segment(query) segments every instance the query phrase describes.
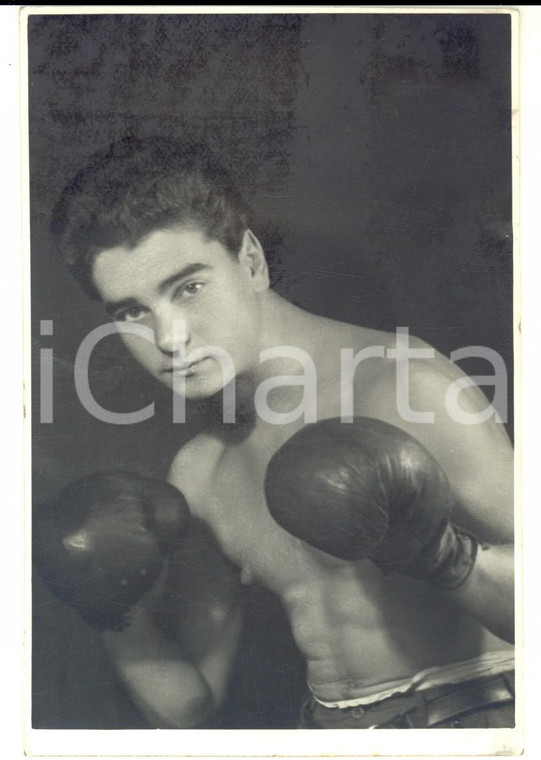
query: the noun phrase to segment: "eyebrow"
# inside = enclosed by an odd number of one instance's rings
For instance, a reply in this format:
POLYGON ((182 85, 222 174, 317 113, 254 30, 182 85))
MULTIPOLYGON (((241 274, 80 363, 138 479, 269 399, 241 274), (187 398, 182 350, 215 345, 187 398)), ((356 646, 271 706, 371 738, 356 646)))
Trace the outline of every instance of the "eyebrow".
POLYGON ((178 281, 200 271, 211 269, 210 265, 201 263, 193 263, 184 267, 180 270, 167 278, 158 285, 158 292, 162 294, 169 289, 169 287, 178 281))
MULTIPOLYGON (((161 294, 165 293, 172 285, 181 280, 203 270, 211 269, 211 265, 200 263, 193 263, 184 267, 171 275, 159 283, 157 290, 161 294)), ((129 297, 118 301, 106 301, 104 304, 108 314, 113 315, 121 309, 140 305, 136 298, 129 297)))

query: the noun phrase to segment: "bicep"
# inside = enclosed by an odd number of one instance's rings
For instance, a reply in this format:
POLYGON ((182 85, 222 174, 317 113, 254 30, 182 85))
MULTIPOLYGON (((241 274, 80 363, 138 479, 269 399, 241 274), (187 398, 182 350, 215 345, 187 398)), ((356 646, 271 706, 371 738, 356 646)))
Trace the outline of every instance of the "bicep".
POLYGON ((457 423, 447 423, 441 426, 441 434, 436 431, 421 436, 421 440, 432 452, 446 473, 456 500, 453 521, 476 534, 479 539, 494 543, 507 543, 513 541, 514 528, 513 467, 513 454, 510 444, 500 436, 491 423, 486 422, 474 427, 457 427, 457 423))

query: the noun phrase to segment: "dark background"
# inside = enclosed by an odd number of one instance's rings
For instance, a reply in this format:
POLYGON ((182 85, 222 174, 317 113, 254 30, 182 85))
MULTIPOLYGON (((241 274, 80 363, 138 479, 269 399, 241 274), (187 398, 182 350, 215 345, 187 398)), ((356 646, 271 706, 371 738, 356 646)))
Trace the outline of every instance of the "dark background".
MULTIPOLYGON (((73 359, 83 337, 106 318, 100 305, 87 299, 56 260, 48 228, 51 211, 63 187, 95 150, 124 135, 172 134, 205 139, 231 169, 253 208, 252 226, 267 250, 279 292, 307 309, 337 319, 390 331, 403 325, 445 354, 468 345, 483 345, 498 351, 512 373, 512 256, 510 106, 510 17, 499 14, 362 14, 132 15, 37 15, 29 19, 29 75, 33 349, 34 360, 33 485, 36 506, 51 497, 66 481, 101 468, 117 466, 164 478, 173 455, 192 433, 189 426, 171 424, 171 398, 137 367, 114 336, 103 341, 92 355, 91 383, 96 399, 113 411, 131 411, 156 401, 156 416, 136 426, 113 426, 97 421, 82 408, 73 388, 73 359), (54 348, 54 424, 39 423, 39 348, 54 348), (54 321, 54 336, 41 338, 38 324, 43 318, 54 321)), ((52 598, 35 578, 33 613, 33 724, 35 728, 122 728, 146 726, 114 678, 98 640, 71 611, 52 598)), ((251 591, 249 622, 229 699, 219 721, 222 727, 294 727, 295 712, 304 687, 303 668, 280 610, 262 589, 251 591)), ((494 374, 490 363, 473 359, 460 363, 471 374, 494 374)), ((509 429, 512 434, 512 391, 509 387, 509 429)))

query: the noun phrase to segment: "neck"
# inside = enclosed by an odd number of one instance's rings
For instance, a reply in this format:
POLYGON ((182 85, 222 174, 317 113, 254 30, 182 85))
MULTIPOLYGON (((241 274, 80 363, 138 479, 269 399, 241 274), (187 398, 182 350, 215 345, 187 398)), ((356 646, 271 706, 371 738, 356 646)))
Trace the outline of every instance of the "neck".
MULTIPOLYGON (((299 349, 299 353, 307 353, 314 358, 317 341, 317 337, 314 322, 318 318, 270 291, 262 298, 261 307, 261 337, 259 343, 259 351, 261 352, 286 346, 299 349)), ((282 374, 298 374, 303 370, 297 359, 286 356, 284 352, 279 352, 276 356, 263 361, 257 361, 254 366, 252 375, 254 382, 258 384, 267 379, 282 374)))
MULTIPOLYGON (((271 292, 267 292, 261 297, 260 322, 260 331, 254 364, 250 371, 237 376, 235 380, 235 424, 229 424, 225 427, 235 436, 240 429, 245 433, 253 428, 257 422, 257 411, 255 407, 255 396, 257 389, 265 381, 282 376, 299 376, 304 374, 302 358, 306 353, 315 361, 315 346, 318 332, 314 328, 314 322, 317 318, 271 292), (285 349, 266 359, 259 360, 261 353, 287 346, 299 350, 288 356, 285 349)), ((297 407, 304 391, 302 386, 288 384, 285 380, 270 391, 268 395, 269 406, 276 412, 286 412, 297 407)), ((222 426, 224 393, 220 393, 206 401, 207 417, 211 425, 222 426)))

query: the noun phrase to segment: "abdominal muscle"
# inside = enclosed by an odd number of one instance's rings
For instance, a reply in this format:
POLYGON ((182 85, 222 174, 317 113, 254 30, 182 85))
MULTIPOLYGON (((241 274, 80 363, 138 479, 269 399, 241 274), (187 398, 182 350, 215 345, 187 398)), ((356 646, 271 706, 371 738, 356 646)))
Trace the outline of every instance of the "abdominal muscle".
POLYGON ((307 661, 308 682, 315 696, 326 703, 347 700, 377 692, 381 684, 408 678, 425 669, 470 659, 489 651, 511 648, 493 636, 469 616, 461 613, 455 605, 422 582, 398 577, 386 580, 369 562, 353 563, 342 568, 338 560, 334 567, 327 567, 328 572, 283 590, 282 599, 290 620, 294 636, 307 661))

